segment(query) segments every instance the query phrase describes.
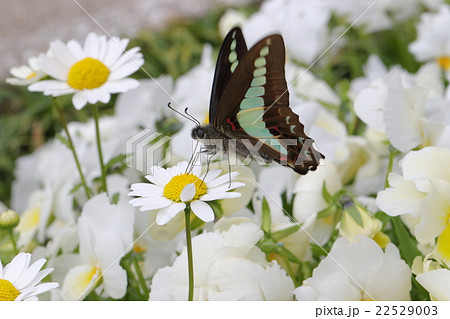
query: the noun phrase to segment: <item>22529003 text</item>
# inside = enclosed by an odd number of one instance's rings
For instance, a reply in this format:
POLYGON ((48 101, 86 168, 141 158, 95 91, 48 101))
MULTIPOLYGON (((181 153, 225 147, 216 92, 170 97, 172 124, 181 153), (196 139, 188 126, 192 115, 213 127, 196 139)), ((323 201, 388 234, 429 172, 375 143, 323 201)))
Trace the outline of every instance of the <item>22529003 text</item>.
POLYGON ((429 315, 434 316, 438 314, 437 306, 419 306, 421 305, 413 306, 390 306, 384 305, 386 306, 376 306, 377 312, 376 310, 376 315, 388 316, 405 315, 429 315))

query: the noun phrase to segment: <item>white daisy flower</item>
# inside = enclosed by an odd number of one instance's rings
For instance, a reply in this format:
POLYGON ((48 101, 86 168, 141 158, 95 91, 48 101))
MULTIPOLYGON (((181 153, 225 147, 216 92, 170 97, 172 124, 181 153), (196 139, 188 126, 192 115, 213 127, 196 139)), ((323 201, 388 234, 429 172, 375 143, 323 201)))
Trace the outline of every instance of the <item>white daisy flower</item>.
POLYGON ((107 39, 106 36, 99 36, 91 32, 87 37, 83 47, 73 39, 66 44, 58 40, 49 44, 54 56, 40 55, 42 70, 55 79, 42 81, 33 84, 29 87, 30 91, 44 92, 45 95, 58 96, 75 93, 72 99, 75 109, 81 109, 88 103, 93 104, 97 102, 107 103, 110 99, 110 94, 124 92, 136 88, 139 84, 138 80, 126 78, 139 69, 143 62, 143 57, 137 47, 124 51, 130 40, 115 38, 107 39))
POLYGON ((227 191, 239 187, 246 185, 238 182, 230 182, 229 179, 233 179, 239 174, 233 171, 230 175, 226 174, 219 177, 221 170, 219 169, 211 170, 205 174, 201 174, 201 166, 194 166, 190 172, 187 161, 183 161, 173 167, 166 169, 157 166, 151 167, 152 174, 145 177, 153 184, 143 183, 138 183, 131 185, 132 192, 129 193, 130 196, 136 196, 141 197, 133 199, 129 202, 135 207, 140 206, 140 211, 155 210, 160 209, 155 222, 159 225, 165 224, 186 208, 186 203, 189 203, 194 214, 206 223, 214 220, 214 213, 212 209, 205 201, 211 201, 223 199, 241 197, 240 193, 227 191))
POLYGON ((41 70, 39 63, 40 63, 39 58, 33 57, 28 60, 28 65, 24 65, 19 67, 14 67, 10 69, 10 74, 14 77, 10 78, 6 78, 6 82, 12 85, 25 86, 29 85, 38 81, 47 75, 41 70))
POLYGON ((0 301, 12 301, 33 300, 37 300, 37 295, 58 287, 59 283, 50 282, 37 285, 41 280, 53 271, 53 268, 46 269, 39 271, 46 262, 44 258, 38 260, 30 265, 31 258, 31 254, 22 252, 17 255, 4 269, 0 260, 0 301))

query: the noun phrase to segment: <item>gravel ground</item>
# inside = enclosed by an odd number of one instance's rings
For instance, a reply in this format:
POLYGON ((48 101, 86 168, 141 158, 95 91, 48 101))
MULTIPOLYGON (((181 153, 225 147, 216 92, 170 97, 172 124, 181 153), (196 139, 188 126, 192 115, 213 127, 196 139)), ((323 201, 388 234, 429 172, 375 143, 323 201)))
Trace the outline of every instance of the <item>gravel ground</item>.
POLYGON ((36 55, 47 50, 50 41, 57 39, 67 40, 72 39, 82 41, 89 32, 103 33, 101 26, 111 35, 121 35, 132 36, 142 28, 156 29, 164 27, 168 21, 182 17, 194 18, 203 15, 216 6, 220 5, 231 6, 245 5, 253 0, 30 0, 0 0, 0 55, 2 59, 0 66, 0 78, 5 78, 8 74, 8 70, 13 66, 25 64, 28 57, 36 55))

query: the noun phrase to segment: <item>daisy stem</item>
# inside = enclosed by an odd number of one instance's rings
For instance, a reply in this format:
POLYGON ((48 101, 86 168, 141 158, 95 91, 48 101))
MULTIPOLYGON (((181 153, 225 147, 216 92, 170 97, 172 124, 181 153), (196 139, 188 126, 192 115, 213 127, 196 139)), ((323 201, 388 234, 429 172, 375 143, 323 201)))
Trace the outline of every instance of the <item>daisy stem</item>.
POLYGON ((188 258, 188 272, 189 284, 188 301, 192 301, 193 299, 194 285, 194 279, 193 258, 192 249, 191 234, 190 213, 191 210, 189 204, 188 204, 185 210, 186 241, 188 258))
POLYGON ((106 181, 106 168, 104 165, 102 150, 101 145, 100 131, 99 124, 99 115, 98 108, 97 104, 93 104, 93 113, 95 122, 96 136, 96 140, 99 157, 99 159, 101 170, 101 175, 102 187, 105 192, 108 193, 106 181))
POLYGON ((17 255, 19 252, 18 248, 17 250, 17 245, 14 235, 13 229, 11 227, 8 232, 9 232, 10 237, 12 244, 14 252, 17 255))
POLYGON ((60 120, 67 137, 68 146, 72 152, 77 168, 78 172, 80 176, 81 182, 85 191, 86 196, 89 200, 91 194, 91 190, 90 189, 87 185, 86 180, 82 171, 80 162, 77 154, 70 134, 67 126, 67 122, 66 121, 63 113, 57 102, 56 98, 53 99, 53 104, 55 109, 58 114, 60 120))

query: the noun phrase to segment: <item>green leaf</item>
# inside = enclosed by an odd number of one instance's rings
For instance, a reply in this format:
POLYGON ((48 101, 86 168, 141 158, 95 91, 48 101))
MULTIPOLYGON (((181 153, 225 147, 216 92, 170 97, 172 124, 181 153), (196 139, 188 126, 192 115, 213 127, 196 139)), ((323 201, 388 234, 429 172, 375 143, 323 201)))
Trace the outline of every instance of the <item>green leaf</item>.
POLYGON ((108 161, 105 165, 105 169, 108 170, 114 166, 115 164, 119 163, 123 165, 125 165, 126 154, 119 154, 108 161))
POLYGON ((353 201, 349 204, 345 205, 345 209, 344 207, 345 212, 349 214, 356 223, 362 227, 364 227, 362 217, 358 208, 354 203, 353 201))
POLYGON ((322 195, 325 201, 329 204, 333 203, 333 197, 328 191, 326 187, 326 183, 324 180, 322 190, 322 195))
POLYGON ((265 254, 268 254, 274 252, 278 252, 280 248, 280 244, 278 244, 270 240, 267 240, 257 245, 265 254))
POLYGON ((278 242, 278 241, 286 237, 287 237, 296 232, 300 229, 300 225, 293 225, 293 226, 277 231, 272 233, 272 239, 278 242))
POLYGON ((317 219, 324 218, 332 215, 335 214, 337 209, 335 205, 331 205, 326 208, 320 211, 319 212, 317 215, 317 219))
POLYGON ((394 233, 397 238, 397 245, 400 251, 402 258, 406 261, 409 266, 412 266, 413 261, 416 256, 420 256, 421 254, 417 247, 417 242, 411 234, 407 228, 401 220, 399 216, 390 218, 394 229, 394 233))
POLYGON ((262 222, 261 229, 265 232, 263 233, 270 234, 271 232, 271 219, 270 208, 268 203, 265 197, 263 197, 262 202, 262 222))

